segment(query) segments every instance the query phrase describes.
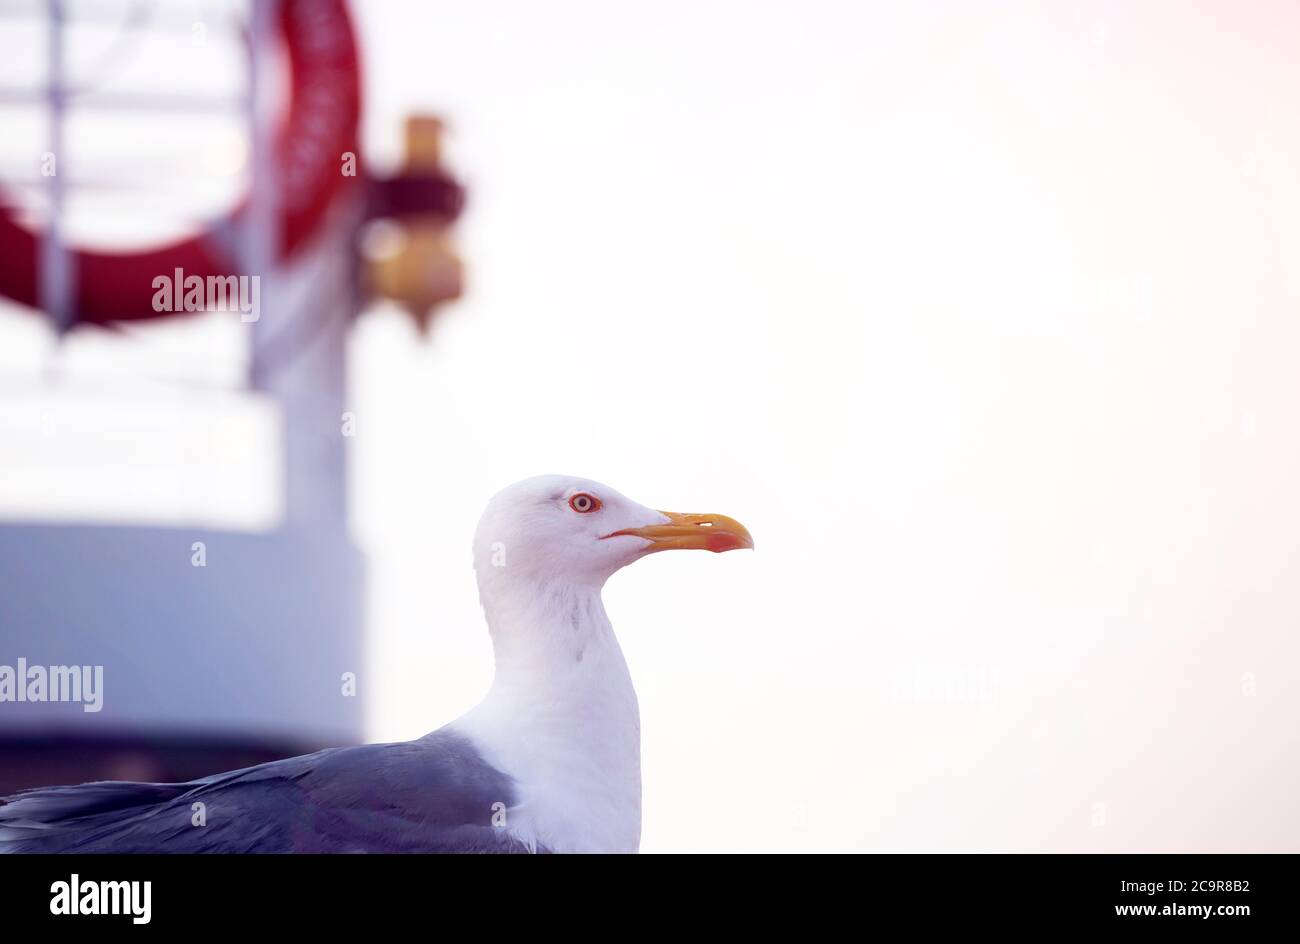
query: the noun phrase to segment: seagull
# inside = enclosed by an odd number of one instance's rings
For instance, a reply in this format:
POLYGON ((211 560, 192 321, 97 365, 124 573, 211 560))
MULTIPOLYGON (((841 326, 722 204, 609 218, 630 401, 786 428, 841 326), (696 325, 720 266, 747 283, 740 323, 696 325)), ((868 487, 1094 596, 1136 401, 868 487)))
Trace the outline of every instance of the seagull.
POLYGON ((495 676, 486 698, 460 718, 417 740, 336 748, 179 783, 105 782, 34 788, 0 800, 0 852, 175 853, 345 852, 632 853, 639 849, 641 826, 640 723, 636 691, 600 595, 606 580, 619 569, 654 552, 684 548, 721 552, 754 547, 748 530, 723 515, 657 512, 589 479, 549 475, 527 479, 504 489, 490 501, 476 531, 473 550, 480 600, 494 647, 495 676))

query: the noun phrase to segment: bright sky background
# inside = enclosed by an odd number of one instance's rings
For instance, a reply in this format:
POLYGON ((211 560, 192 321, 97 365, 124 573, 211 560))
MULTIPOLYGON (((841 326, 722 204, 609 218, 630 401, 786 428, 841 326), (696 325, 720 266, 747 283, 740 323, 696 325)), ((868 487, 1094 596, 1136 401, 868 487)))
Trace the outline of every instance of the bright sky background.
MULTIPOLYGON (((625 4, 477 2, 357 3, 367 74, 366 147, 380 160, 397 154, 403 116, 420 108, 448 117, 450 157, 472 194, 459 240, 470 269, 468 298, 445 312, 425 347, 397 311, 378 310, 361 321, 353 340, 355 534, 369 556, 372 734, 381 739, 415 737, 451 719, 484 693, 491 658, 470 568, 469 538, 485 500, 504 483, 543 471, 601 479, 646 505, 734 515, 755 534, 755 554, 655 556, 614 577, 605 596, 642 700, 646 850, 1282 850, 1300 846, 1293 806, 1300 787, 1300 643, 1299 476, 1300 110, 1299 10, 1292 4, 671 2, 634 13, 625 4)), ((0 338, 38 344, 31 319, 3 318, 0 338)))

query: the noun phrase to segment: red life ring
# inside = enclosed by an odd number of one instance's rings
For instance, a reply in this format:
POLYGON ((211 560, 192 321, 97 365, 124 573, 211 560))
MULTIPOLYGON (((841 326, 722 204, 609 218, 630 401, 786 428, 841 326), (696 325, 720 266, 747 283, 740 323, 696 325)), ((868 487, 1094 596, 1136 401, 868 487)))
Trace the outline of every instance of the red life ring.
MULTIPOLYGON (((290 99, 286 122, 277 132, 278 189, 281 202, 281 257, 288 258, 315 231, 335 198, 360 178, 343 174, 345 154, 357 155, 360 108, 360 70, 356 42, 344 0, 282 0, 278 13, 289 65, 290 99)), ((121 253, 73 251, 77 288, 75 306, 78 323, 100 324, 169 315, 153 309, 154 278, 181 268, 187 275, 227 275, 234 271, 223 248, 215 243, 214 233, 231 230, 242 209, 197 236, 146 252, 121 253)), ((18 225, 4 206, 0 207, 0 293, 24 304, 38 308, 38 268, 40 237, 18 225)))

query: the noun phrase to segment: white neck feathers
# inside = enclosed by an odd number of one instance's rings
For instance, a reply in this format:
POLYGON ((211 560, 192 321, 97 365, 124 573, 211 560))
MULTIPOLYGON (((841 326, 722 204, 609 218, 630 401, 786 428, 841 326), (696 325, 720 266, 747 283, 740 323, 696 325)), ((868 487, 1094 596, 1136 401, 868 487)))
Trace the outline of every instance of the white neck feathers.
POLYGON ((487 761, 519 781, 520 803, 507 812, 507 828, 523 841, 556 851, 635 852, 639 844, 641 788, 639 712, 629 672, 600 598, 599 586, 560 586, 503 580, 481 589, 481 598, 494 644, 497 673, 487 698, 455 724, 479 744, 487 761))

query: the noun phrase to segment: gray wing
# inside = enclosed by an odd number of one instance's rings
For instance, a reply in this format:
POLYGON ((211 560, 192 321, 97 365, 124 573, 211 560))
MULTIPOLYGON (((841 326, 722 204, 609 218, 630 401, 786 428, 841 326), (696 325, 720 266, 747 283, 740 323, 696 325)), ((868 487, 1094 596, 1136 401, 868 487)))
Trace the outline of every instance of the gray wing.
POLYGON ((416 741, 331 749, 179 784, 105 782, 28 790, 0 801, 0 852, 180 852, 526 852, 530 850, 493 824, 494 814, 516 805, 513 779, 485 762, 470 740, 444 729, 416 741))

